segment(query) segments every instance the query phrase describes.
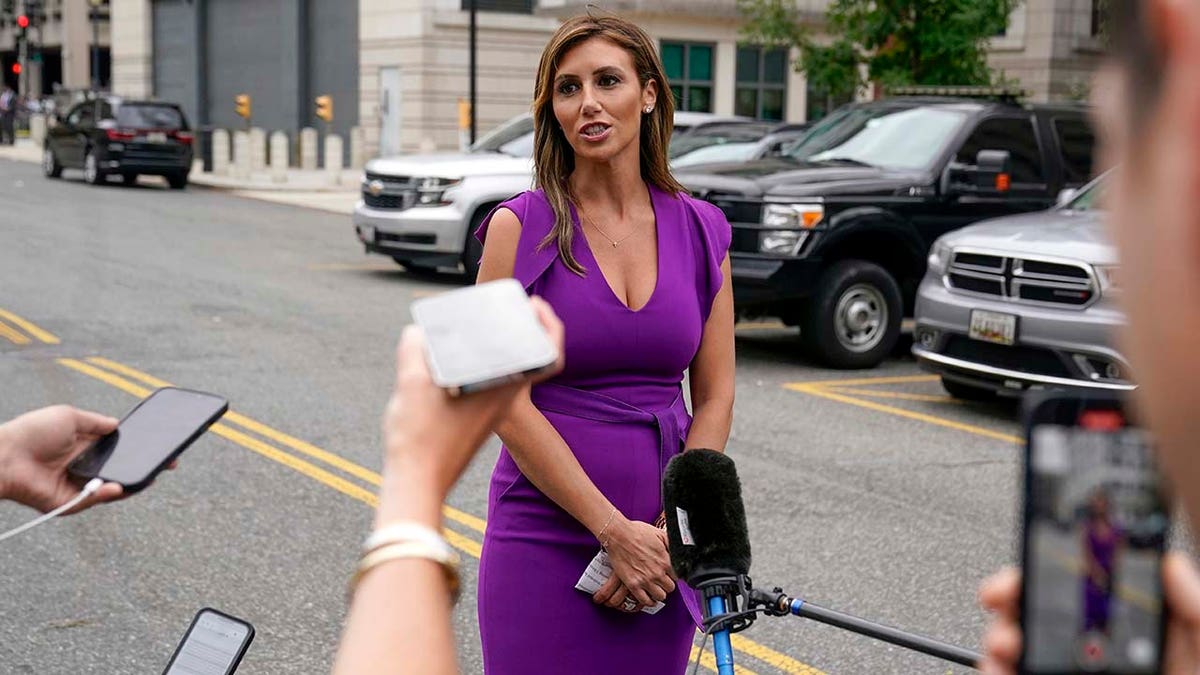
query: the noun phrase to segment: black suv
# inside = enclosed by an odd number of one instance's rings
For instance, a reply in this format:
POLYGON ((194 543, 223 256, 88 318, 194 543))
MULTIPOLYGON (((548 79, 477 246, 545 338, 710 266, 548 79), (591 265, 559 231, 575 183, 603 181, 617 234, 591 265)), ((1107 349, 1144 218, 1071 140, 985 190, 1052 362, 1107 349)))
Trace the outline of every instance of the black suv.
POLYGON ((986 218, 1052 207, 1061 189, 1080 187, 1091 177, 1093 138, 1084 107, 1063 105, 1022 106, 1009 102, 961 98, 910 97, 847 105, 821 120, 785 156, 748 163, 691 167, 677 178, 696 195, 722 208, 733 228, 731 258, 736 309, 739 318, 772 316, 801 329, 802 341, 811 354, 830 367, 861 368, 877 366, 896 345, 903 316, 910 316, 931 243, 944 233, 986 218))
POLYGON ((193 135, 179 105, 150 101, 126 101, 114 96, 105 96, 80 102, 69 108, 65 115, 57 116, 48 130, 43 150, 42 168, 45 175, 52 178, 59 177, 64 168, 83 168, 85 180, 91 184, 104 184, 109 175, 119 176, 125 183, 134 183, 139 174, 164 176, 172 188, 179 189, 186 187, 193 159, 193 135))

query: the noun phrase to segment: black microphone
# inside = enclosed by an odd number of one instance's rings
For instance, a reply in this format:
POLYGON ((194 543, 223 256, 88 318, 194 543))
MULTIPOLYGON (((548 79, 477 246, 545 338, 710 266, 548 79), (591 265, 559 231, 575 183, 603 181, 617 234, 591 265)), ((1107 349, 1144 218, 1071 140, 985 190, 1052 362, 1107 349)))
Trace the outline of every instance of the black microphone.
POLYGON ((676 575, 702 594, 705 630, 712 632, 719 675, 733 675, 733 665, 729 634, 747 628, 753 621, 753 614, 738 615, 739 608, 748 608, 750 583, 747 577, 751 562, 751 553, 744 507, 734 461, 723 453, 705 449, 684 451, 670 460, 663 476, 663 491, 670 560, 676 575))

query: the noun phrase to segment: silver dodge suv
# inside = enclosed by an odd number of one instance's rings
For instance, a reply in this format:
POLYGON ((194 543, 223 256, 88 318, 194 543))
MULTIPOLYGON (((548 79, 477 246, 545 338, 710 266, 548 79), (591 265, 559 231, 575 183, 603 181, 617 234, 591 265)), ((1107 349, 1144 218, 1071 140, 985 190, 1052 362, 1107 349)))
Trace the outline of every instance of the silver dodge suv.
POLYGON ((1064 194, 1058 207, 1048 211, 986 221, 942 236, 932 247, 927 271, 917 295, 913 353, 922 367, 941 376, 945 389, 954 397, 977 400, 997 395, 1017 396, 1029 389, 1052 388, 1133 389, 1124 357, 1114 347, 1115 331, 1126 319, 1113 300, 1119 292, 1116 251, 1106 236, 1097 201, 1106 181, 1104 175, 1074 194, 1064 194))

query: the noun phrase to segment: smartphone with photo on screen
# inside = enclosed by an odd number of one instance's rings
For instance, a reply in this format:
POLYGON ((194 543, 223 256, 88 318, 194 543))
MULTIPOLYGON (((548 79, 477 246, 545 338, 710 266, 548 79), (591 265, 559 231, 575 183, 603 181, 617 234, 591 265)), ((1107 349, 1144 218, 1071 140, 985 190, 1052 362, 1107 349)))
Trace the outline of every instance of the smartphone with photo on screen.
POLYGON ((1149 433, 1131 421, 1123 398, 1117 393, 1048 393, 1034 399, 1027 408, 1024 483, 1023 583, 1021 601, 1023 644, 1019 672, 1034 675, 1100 674, 1109 675, 1150 675, 1160 672, 1164 644, 1165 610, 1162 598, 1161 564, 1170 527, 1168 502, 1155 464, 1149 433))

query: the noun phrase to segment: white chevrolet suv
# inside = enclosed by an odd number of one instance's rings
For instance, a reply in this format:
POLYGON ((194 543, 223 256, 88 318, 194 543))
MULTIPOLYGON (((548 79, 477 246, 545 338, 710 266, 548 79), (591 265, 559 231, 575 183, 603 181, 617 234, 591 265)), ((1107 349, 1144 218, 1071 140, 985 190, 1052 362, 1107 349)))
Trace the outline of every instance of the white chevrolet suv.
MULTIPOLYGON (((362 198, 357 204, 352 218, 357 235, 367 252, 387 255, 411 271, 430 272, 437 270, 459 271, 474 279, 482 249, 472 234, 494 206, 533 186, 533 117, 525 113, 506 122, 479 140, 468 152, 425 155, 407 155, 376 159, 367 163, 362 181, 362 198)), ((747 120, 704 113, 677 112, 675 118, 675 133, 711 123, 747 120)))

